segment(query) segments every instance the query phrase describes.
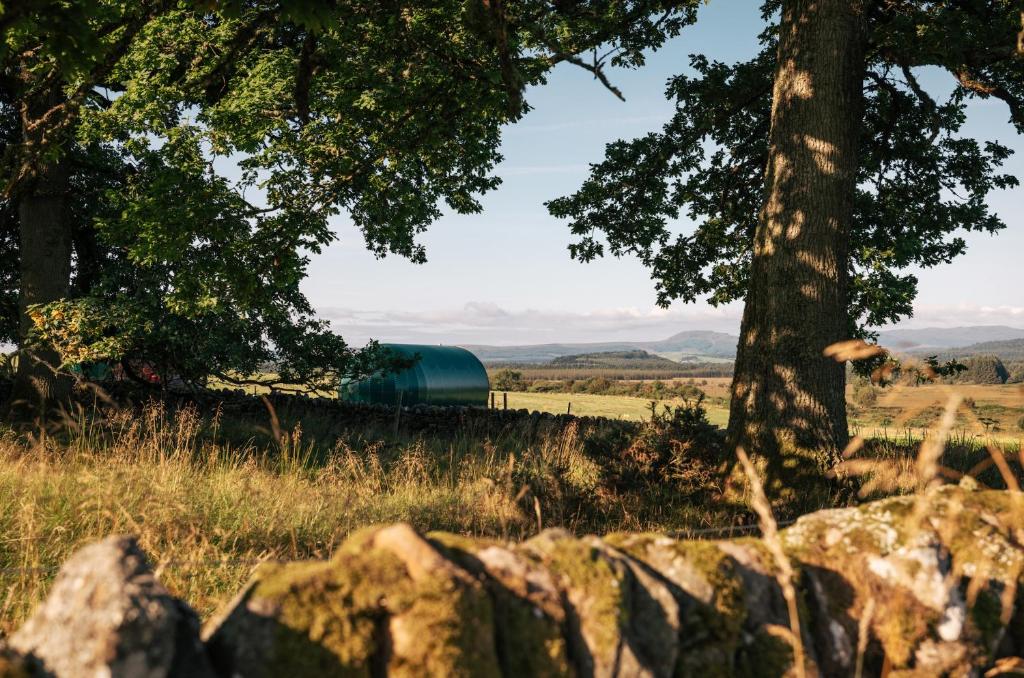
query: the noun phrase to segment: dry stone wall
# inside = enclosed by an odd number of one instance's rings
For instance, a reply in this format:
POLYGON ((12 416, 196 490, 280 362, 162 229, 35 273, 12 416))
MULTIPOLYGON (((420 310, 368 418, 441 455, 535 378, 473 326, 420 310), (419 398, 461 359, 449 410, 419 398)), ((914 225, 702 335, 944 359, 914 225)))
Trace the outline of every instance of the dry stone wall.
POLYGON ((262 397, 238 391, 226 391, 187 393, 156 393, 112 387, 109 394, 120 406, 130 406, 148 402, 158 396, 169 409, 194 406, 203 413, 218 409, 236 419, 252 419, 265 425, 268 419, 268 403, 284 424, 316 418, 331 425, 337 431, 352 430, 363 433, 374 428, 392 433, 397 425, 400 434, 450 436, 456 434, 483 437, 495 437, 503 434, 538 435, 557 433, 572 424, 585 431, 597 427, 607 430, 613 429, 628 435, 636 435, 640 426, 639 422, 606 418, 534 412, 524 409, 493 409, 478 407, 420 405, 397 408, 393 406, 351 403, 329 398, 318 398, 292 394, 277 393, 262 397))
MULTIPOLYGON (((66 563, 48 599, 0 653, 0 676, 216 676, 227 677, 314 676, 793 676, 794 639, 775 564, 763 542, 754 538, 723 541, 685 541, 654 534, 614 534, 600 538, 550 530, 517 544, 438 533, 423 535, 400 523, 354 533, 329 561, 264 564, 231 603, 200 634, 194 614, 156 581, 133 539, 115 536, 84 549, 66 563)), ((801 639, 807 675, 980 676, 994 664, 1010 668, 1024 651, 1024 602, 1018 590, 1024 568, 1024 500, 1019 494, 948 485, 918 497, 905 497, 807 515, 781 533, 782 546, 797 571, 801 639)))

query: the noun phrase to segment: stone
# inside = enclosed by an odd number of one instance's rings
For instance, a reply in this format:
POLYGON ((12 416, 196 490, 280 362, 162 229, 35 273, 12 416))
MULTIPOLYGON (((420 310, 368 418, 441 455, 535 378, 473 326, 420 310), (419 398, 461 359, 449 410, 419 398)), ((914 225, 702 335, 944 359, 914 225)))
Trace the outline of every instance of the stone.
MULTIPOLYGON (((652 533, 578 537, 555 528, 519 544, 442 533, 420 534, 407 524, 362 530, 349 537, 330 561, 265 564, 206 631, 206 656, 195 640, 195 616, 157 584, 135 542, 115 537, 83 550, 67 563, 46 603, 0 652, 0 678, 46 675, 163 676, 210 675, 206 657, 221 677, 318 676, 466 676, 697 677, 794 675, 791 620, 778 576, 779 566, 765 542, 755 538, 716 541, 682 540, 652 533)), ((1023 655, 1024 495, 947 485, 921 494, 809 514, 779 534, 783 552, 792 565, 807 676, 855 675, 926 676, 994 675, 1023 655)))
POLYGON ((256 572, 253 580, 220 617, 211 623, 205 634, 214 665, 220 674, 253 678, 287 675, 291 678, 311 676, 373 676, 385 671, 388 676, 444 675, 449 676, 497 675, 498 667, 490 602, 480 582, 441 553, 406 524, 354 534, 332 561, 265 565, 256 572))
POLYGON ((82 676, 108 676, 112 678, 176 678, 213 676, 200 641, 198 617, 187 605, 173 596, 158 582, 137 542, 131 537, 113 536, 77 551, 62 567, 47 598, 20 629, 10 639, 10 648, 28 658, 46 675, 62 678, 78 678, 82 676))

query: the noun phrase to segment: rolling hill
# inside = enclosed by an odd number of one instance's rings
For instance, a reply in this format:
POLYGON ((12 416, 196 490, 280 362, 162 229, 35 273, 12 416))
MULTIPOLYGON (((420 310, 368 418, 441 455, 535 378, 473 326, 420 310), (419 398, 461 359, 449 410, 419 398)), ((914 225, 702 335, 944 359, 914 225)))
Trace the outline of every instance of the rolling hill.
POLYGON ((897 329, 880 332, 879 343, 888 348, 898 351, 918 353, 965 347, 984 342, 999 342, 1024 339, 1024 329, 1000 325, 972 326, 944 328, 897 329))
MULTIPOLYGON (((462 345, 486 363, 545 363, 564 356, 641 350, 678 362, 726 362, 734 359, 738 337, 727 333, 699 330, 687 330, 664 339, 655 341, 576 343, 558 343, 514 346, 462 345)), ((1014 342, 1024 340, 1024 329, 999 325, 944 328, 895 329, 881 332, 879 339, 881 345, 899 352, 930 355, 970 349, 976 353, 994 352, 993 347, 981 348, 982 344, 1014 342)), ((994 351, 1004 359, 1020 359, 1004 357, 1000 350, 1013 351, 1012 345, 994 351)))
POLYGON ((643 342, 559 343, 517 346, 462 345, 485 363, 537 363, 548 362, 556 358, 575 355, 616 352, 644 351, 679 362, 704 361, 728 361, 734 358, 738 337, 726 333, 696 330, 681 332, 663 340, 643 342))
POLYGON ((612 368, 649 369, 653 370, 664 369, 679 369, 680 363, 642 350, 633 350, 629 351, 618 351, 598 353, 591 353, 562 356, 552 359, 549 364, 553 367, 579 369, 612 368))
POLYGON ((960 347, 956 347, 945 350, 939 356, 941 360, 955 359, 985 355, 993 355, 1005 362, 1024 361, 1024 339, 1014 339, 1014 340, 982 342, 960 347))

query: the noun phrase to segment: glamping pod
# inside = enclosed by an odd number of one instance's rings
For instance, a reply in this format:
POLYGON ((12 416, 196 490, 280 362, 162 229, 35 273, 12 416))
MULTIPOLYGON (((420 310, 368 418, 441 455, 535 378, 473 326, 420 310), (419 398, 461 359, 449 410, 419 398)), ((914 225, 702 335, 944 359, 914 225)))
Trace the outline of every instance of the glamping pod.
POLYGON ((357 381, 342 382, 339 391, 339 399, 349 402, 394 405, 400 402, 403 406, 422 405, 449 406, 486 406, 489 393, 489 383, 485 367, 473 353, 459 347, 402 344, 381 344, 400 356, 409 358, 420 357, 414 366, 401 372, 375 376, 357 381))

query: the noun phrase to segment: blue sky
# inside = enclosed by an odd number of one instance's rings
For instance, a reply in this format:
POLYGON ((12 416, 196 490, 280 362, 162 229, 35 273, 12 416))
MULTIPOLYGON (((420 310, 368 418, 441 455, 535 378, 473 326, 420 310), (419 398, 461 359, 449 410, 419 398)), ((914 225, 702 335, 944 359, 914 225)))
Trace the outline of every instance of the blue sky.
MULTIPOLYGON (((502 151, 505 159, 496 171, 505 183, 482 199, 483 213, 469 216, 446 214, 422 237, 429 260, 420 266, 394 256, 379 260, 364 249, 361 236, 343 216, 332 223, 340 239, 313 259, 304 289, 321 316, 354 345, 367 340, 510 344, 567 341, 658 339, 688 328, 737 332, 741 306, 715 309, 704 303, 674 305, 668 310, 656 308, 650 274, 635 259, 606 259, 584 265, 570 259, 566 248, 571 240, 567 225, 547 214, 543 202, 575 191, 588 174, 588 164, 601 160, 605 143, 658 129, 671 116, 672 106, 663 96, 666 79, 686 69, 687 55, 696 51, 727 62, 755 55, 761 25, 757 3, 721 0, 703 7, 699 23, 654 54, 642 70, 612 72, 612 79, 628 99, 621 103, 583 70, 567 65, 558 67, 545 86, 532 89, 526 96, 533 109, 520 123, 505 129, 502 151)), ((967 254, 952 264, 920 272, 920 291, 914 317, 902 327, 1004 324, 1024 327, 1024 209, 1024 189, 993 195, 990 203, 1009 225, 999 236, 971 236, 967 254)), ((1001 103, 981 102, 972 105, 967 131, 981 138, 1000 140, 1021 153, 1010 160, 1009 169, 1024 178, 1024 142, 1013 133, 1001 103)), ((948 84, 942 75, 930 74, 926 78, 936 90, 948 84)))

